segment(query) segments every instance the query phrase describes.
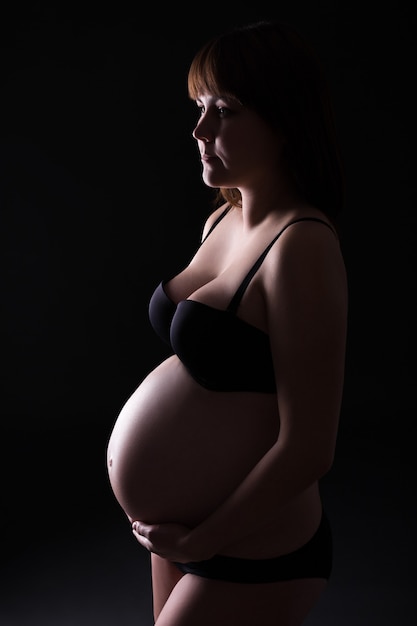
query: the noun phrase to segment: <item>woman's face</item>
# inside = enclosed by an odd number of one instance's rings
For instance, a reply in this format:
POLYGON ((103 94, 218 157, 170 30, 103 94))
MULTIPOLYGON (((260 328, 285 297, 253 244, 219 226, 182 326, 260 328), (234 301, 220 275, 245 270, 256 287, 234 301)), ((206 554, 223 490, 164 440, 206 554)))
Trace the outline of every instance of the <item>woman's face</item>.
POLYGON ((258 114, 231 98, 210 94, 203 94, 195 101, 201 112, 199 120, 193 132, 193 136, 197 141, 203 168, 202 174, 203 180, 210 187, 236 188, 240 189, 251 188, 265 184, 266 177, 276 176, 279 165, 283 141, 258 114))

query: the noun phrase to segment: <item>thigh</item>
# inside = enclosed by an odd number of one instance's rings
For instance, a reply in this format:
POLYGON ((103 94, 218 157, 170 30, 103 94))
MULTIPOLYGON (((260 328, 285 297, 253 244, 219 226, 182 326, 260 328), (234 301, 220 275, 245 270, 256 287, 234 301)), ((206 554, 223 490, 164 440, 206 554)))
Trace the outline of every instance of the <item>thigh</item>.
POLYGON ((158 626, 211 626, 253 626, 258 623, 264 626, 300 626, 314 607, 327 584, 325 579, 302 579, 262 584, 240 584, 207 579, 187 573, 177 584, 168 598, 155 623, 158 626))
POLYGON ((152 587, 153 601, 153 609, 155 620, 157 619, 162 609, 176 584, 184 575, 170 562, 154 554, 151 554, 152 587))

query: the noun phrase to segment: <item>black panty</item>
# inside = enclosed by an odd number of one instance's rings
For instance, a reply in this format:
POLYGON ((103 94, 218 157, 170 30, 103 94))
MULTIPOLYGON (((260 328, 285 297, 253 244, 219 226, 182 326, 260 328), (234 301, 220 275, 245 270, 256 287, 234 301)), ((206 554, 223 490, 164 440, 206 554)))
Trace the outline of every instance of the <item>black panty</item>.
POLYGON ((216 554, 212 559, 198 562, 174 563, 182 573, 188 573, 207 578, 240 583, 265 583, 304 578, 320 578, 329 579, 331 571, 333 550, 331 529, 327 518, 323 511, 321 522, 316 532, 308 542, 293 552, 273 558, 263 559, 245 559, 216 554))

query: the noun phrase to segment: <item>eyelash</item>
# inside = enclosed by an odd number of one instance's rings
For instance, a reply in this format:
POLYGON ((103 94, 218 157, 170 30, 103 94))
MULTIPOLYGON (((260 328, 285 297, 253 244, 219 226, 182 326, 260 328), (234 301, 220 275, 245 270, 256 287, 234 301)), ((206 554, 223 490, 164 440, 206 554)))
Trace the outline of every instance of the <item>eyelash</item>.
MULTIPOLYGON (((229 108, 225 107, 216 107, 217 112, 220 117, 224 117, 229 115, 230 113, 231 115, 231 111, 229 108)), ((205 110, 204 106, 200 105, 197 105, 200 113, 200 117, 205 111, 205 110)))

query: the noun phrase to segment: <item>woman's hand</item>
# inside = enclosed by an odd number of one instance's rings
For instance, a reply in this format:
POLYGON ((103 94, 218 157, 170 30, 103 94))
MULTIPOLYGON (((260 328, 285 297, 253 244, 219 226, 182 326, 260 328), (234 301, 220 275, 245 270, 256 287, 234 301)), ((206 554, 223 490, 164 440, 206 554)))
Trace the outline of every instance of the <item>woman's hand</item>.
POLYGON ((154 524, 149 524, 139 521, 132 522, 132 532, 141 545, 151 552, 171 561, 181 562, 196 561, 202 560, 210 557, 211 555, 192 547, 190 540, 190 528, 183 525, 174 523, 154 524))

